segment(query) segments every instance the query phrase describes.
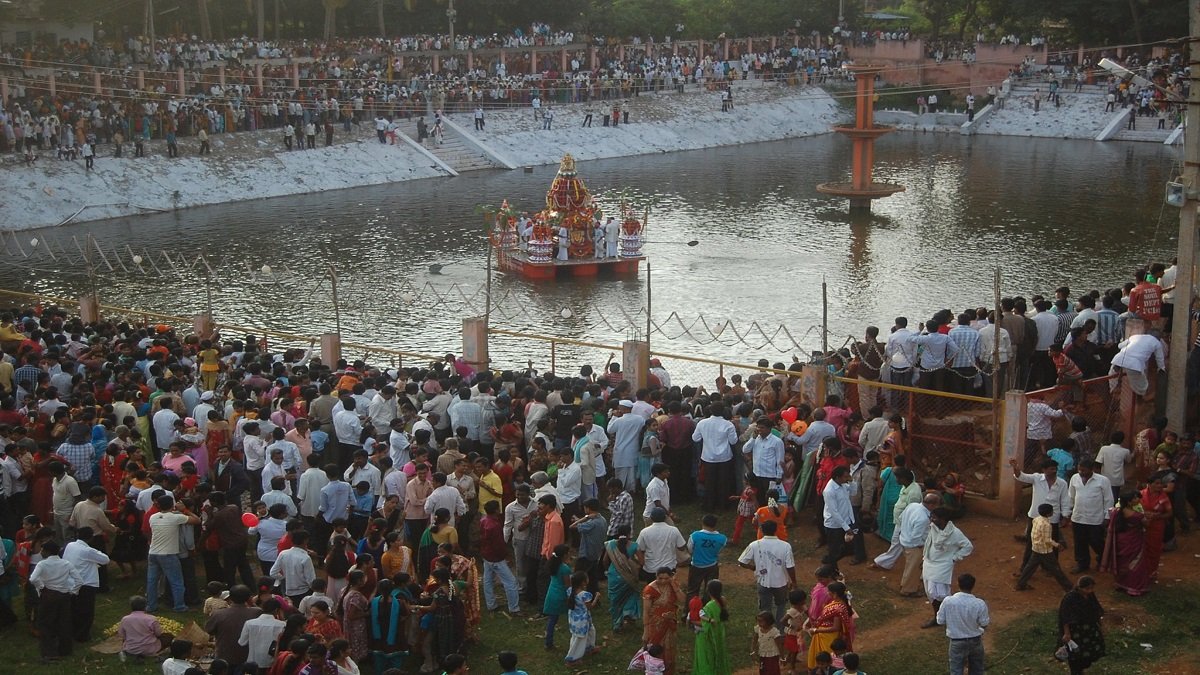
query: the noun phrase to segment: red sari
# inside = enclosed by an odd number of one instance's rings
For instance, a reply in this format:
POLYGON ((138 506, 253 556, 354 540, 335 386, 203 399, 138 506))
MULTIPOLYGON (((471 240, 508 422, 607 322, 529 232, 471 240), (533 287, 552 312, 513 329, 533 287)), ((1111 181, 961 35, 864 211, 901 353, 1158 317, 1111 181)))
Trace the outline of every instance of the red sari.
POLYGON ((111 511, 119 508, 124 498, 120 488, 125 477, 125 465, 128 460, 128 455, 124 452, 120 452, 116 457, 105 454, 100 461, 100 481, 106 492, 107 505, 111 511))
POLYGON ((1157 561, 1151 566, 1147 551, 1146 520, 1143 514, 1136 511, 1129 515, 1125 515, 1118 506, 1109 518, 1108 533, 1100 567, 1101 571, 1110 572, 1115 576, 1117 588, 1132 596, 1140 596, 1149 591, 1157 565, 1157 561))
POLYGON ((1167 524, 1171 518, 1172 508, 1170 495, 1165 492, 1161 491, 1156 494, 1150 492, 1149 488, 1144 488, 1141 494, 1141 501, 1146 518, 1145 527, 1145 556, 1151 580, 1157 578, 1157 572, 1164 545, 1164 536, 1167 524))

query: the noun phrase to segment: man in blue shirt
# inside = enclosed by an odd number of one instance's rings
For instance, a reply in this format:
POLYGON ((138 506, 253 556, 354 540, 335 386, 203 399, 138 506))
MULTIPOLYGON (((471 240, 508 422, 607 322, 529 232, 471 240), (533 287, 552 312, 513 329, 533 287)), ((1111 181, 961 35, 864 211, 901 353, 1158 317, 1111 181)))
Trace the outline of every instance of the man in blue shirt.
POLYGON ((707 513, 702 520, 702 529, 692 533, 688 539, 688 549, 692 557, 687 582, 687 594, 689 598, 703 593, 703 601, 707 602, 707 587, 708 581, 719 578, 719 555, 727 543, 727 537, 717 531, 717 515, 707 513))
POLYGON ((349 519, 352 502, 352 489, 349 483, 345 482, 336 464, 328 464, 325 468, 325 473, 330 482, 320 490, 320 504, 318 517, 316 521, 316 535, 314 543, 314 547, 320 555, 324 555, 328 545, 329 537, 333 530, 333 523, 335 519, 349 519))

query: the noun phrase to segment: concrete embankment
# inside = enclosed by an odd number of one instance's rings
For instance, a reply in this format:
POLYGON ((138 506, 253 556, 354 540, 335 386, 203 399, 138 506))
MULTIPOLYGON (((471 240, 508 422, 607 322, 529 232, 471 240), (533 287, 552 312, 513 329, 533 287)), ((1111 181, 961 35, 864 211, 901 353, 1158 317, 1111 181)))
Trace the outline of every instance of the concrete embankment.
MULTIPOLYGON (((112 158, 111 146, 102 146, 93 171, 85 171, 83 160, 59 161, 48 152, 31 167, 10 159, 0 170, 0 229, 17 230, 120 217, 229 202, 290 195, 449 175, 444 168, 411 146, 377 144, 368 123, 344 136, 338 128, 338 144, 304 151, 283 151, 281 131, 269 131, 213 136, 213 155, 196 157, 194 139, 181 139, 182 158, 168 159, 160 143, 149 145, 146 158, 131 158, 132 147, 126 143, 125 158, 112 158)), ((722 113, 720 95, 714 92, 644 95, 619 102, 632 123, 604 129, 601 116, 611 113, 612 102, 556 106, 552 130, 544 130, 528 108, 488 113, 485 133, 468 132, 519 166, 557 162, 568 151, 581 160, 650 154, 793 138, 827 132, 840 113, 834 100, 820 88, 787 88, 750 81, 735 87, 734 110, 722 113), (582 128, 585 114, 593 114, 592 128, 582 128)), ((472 126, 471 114, 456 114, 453 121, 468 131, 472 126)))

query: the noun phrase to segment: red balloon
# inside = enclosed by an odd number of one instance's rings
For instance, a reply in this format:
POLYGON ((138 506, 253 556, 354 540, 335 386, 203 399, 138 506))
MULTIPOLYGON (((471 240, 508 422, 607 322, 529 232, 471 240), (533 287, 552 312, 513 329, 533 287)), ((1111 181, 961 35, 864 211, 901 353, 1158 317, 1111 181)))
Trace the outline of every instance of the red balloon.
POLYGON ((781 412, 781 418, 788 423, 789 427, 797 420, 798 412, 795 407, 789 407, 781 412))
POLYGON ((255 527, 259 524, 259 520, 257 516, 252 513, 244 513, 241 518, 243 525, 247 527, 255 527))

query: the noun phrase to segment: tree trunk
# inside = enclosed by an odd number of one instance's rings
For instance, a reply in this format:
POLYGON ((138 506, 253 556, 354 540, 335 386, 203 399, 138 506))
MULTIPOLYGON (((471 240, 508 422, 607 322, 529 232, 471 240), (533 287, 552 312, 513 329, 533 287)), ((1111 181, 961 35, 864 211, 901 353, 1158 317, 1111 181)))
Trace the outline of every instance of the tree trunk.
POLYGON ((1142 32, 1140 17, 1137 5, 1137 0, 1128 0, 1136 41, 1139 44, 1144 42, 1142 32))
POLYGON ((274 16, 273 25, 274 39, 278 42, 281 38, 281 30, 280 7, 281 0, 274 0, 273 4, 274 16))
MULTIPOLYGON (((975 18, 977 7, 977 0, 967 0, 962 15, 962 19, 959 27, 958 40, 960 43, 965 41, 965 37, 968 26, 975 18)), ((973 36, 971 42, 974 43, 973 36)))
POLYGON ((384 5, 383 7, 384 0, 377 0, 376 4, 377 8, 377 19, 379 34, 380 38, 386 38, 386 33, 384 15, 384 5))
POLYGON ((210 40, 212 37, 212 33, 210 20, 207 3, 207 0, 197 0, 199 19, 199 27, 201 40, 210 40))
POLYGON ((143 33, 149 40, 151 47, 151 51, 153 54, 153 47, 155 40, 155 24, 154 26, 155 13, 153 5, 153 0, 146 0, 145 5, 144 24, 143 33))
POLYGON ((336 32, 336 8, 331 3, 327 3, 325 7, 324 36, 324 40, 331 40, 336 32))
POLYGON ((265 0, 255 0, 256 39, 260 41, 264 39, 265 9, 264 4, 265 0))

